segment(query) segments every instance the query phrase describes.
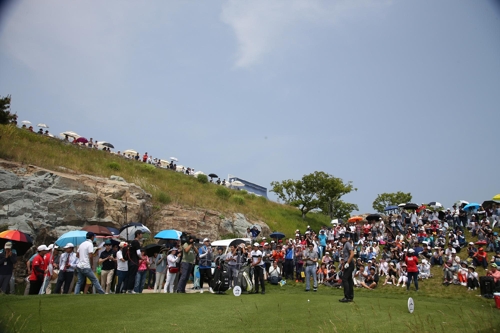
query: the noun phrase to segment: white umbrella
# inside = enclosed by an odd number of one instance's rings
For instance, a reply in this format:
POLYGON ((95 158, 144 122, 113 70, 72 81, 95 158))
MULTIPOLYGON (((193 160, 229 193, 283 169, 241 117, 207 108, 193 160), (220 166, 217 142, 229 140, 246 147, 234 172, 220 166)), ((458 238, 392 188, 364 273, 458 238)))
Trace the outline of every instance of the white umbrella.
POLYGON ((140 226, 130 226, 122 230, 119 235, 120 237, 121 238, 129 241, 134 239, 135 237, 135 231, 140 230, 144 233, 149 233, 150 235, 151 231, 147 227, 143 225, 138 225, 140 226))
POLYGON ((177 165, 176 167, 176 171, 179 172, 184 172, 184 166, 181 165, 177 165))
POLYGON ((234 181, 230 183, 231 186, 240 187, 242 187, 246 185, 240 181, 234 181))
POLYGON ((50 133, 47 133, 48 136, 54 138, 54 135, 50 133))
POLYGON ((40 123, 36 126, 38 127, 45 128, 49 128, 49 126, 47 126, 47 125, 43 123, 40 123))
POLYGON ((27 125, 31 125, 33 123, 29 122, 31 121, 25 120, 20 123, 27 125))
POLYGON ((125 153, 123 154, 135 156, 139 153, 138 152, 132 149, 129 149, 122 152, 125 153))
POLYGON ((176 162, 179 160, 175 157, 170 157, 170 159, 176 162))
POLYGON ((160 159, 160 164, 163 166, 167 166, 171 163, 170 162, 166 160, 160 159))
POLYGON ((197 176, 200 174, 203 175, 205 174, 201 171, 198 171, 196 172, 192 175, 197 176))
POLYGON ((60 136, 64 138, 66 137, 64 136, 72 137, 76 139, 78 139, 80 137, 77 133, 70 131, 67 131, 60 133, 60 136))

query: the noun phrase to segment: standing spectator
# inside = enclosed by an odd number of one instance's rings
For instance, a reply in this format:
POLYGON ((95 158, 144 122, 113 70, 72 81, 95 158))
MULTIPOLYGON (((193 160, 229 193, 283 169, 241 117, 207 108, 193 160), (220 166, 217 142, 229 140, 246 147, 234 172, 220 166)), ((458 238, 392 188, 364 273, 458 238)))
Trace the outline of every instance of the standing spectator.
POLYGON ((194 238, 191 236, 189 236, 188 241, 182 245, 183 254, 181 264, 181 274, 178 282, 177 289, 177 293, 185 293, 186 285, 194 265, 196 257, 196 248, 194 245, 194 238))
POLYGON ((141 254, 139 260, 139 264, 138 269, 135 280, 134 292, 137 293, 142 293, 143 291, 146 278, 146 274, 149 266, 149 259, 147 255, 145 254, 145 250, 141 249, 141 254))
MULTIPOLYGON (((0 254, 0 289, 3 293, 7 293, 8 288, 13 271, 14 264, 17 262, 17 254, 12 251, 12 242, 6 242, 4 246, 4 250, 0 254)), ((10 290, 10 294, 14 292, 13 290, 10 290)))
POLYGON ((167 268, 167 254, 165 253, 160 253, 154 258, 154 262, 156 266, 156 275, 155 282, 153 290, 155 293, 159 293, 162 288, 162 285, 165 280, 167 268))
POLYGON ((145 164, 146 163, 148 159, 148 153, 147 152, 143 155, 142 160, 145 164))
POLYGON ((285 279, 292 279, 293 281, 294 261, 294 251, 293 247, 290 243, 288 246, 286 246, 284 257, 284 271, 285 279))
POLYGON ((104 294, 105 292, 102 288, 92 269, 93 257, 94 250, 93 241, 95 237, 95 234, 89 231, 86 235, 86 240, 79 246, 78 251, 78 255, 79 261, 77 265, 78 281, 75 288, 75 294, 78 295, 83 284, 85 283, 85 279, 88 278, 100 294, 104 294))
POLYGON ((347 239, 344 235, 341 239, 343 246, 342 254, 343 264, 342 284, 344 289, 344 298, 338 301, 343 302, 352 302, 354 297, 354 290, 353 271, 355 267, 353 260, 354 256, 354 250, 353 246, 347 239))
POLYGON ((207 237, 203 241, 203 245, 198 249, 199 255, 199 264, 200 280, 200 284, 201 292, 203 292, 203 283, 206 279, 209 287, 209 293, 214 293, 211 286, 212 284, 212 275, 211 271, 212 263, 213 258, 212 249, 210 245, 210 241, 207 237))
POLYGON ((78 260, 74 252, 74 245, 71 243, 67 243, 64 247, 65 252, 60 256, 59 263, 59 267, 60 269, 55 290, 55 294, 60 294, 62 285, 64 285, 63 294, 68 294, 70 289, 71 283, 73 279, 76 266, 78 260))
POLYGON ((140 157, 138 152, 134 158, 136 161, 139 161, 140 157))
POLYGON ((253 248, 251 252, 252 264, 251 264, 254 269, 254 279, 255 293, 259 293, 259 283, 262 290, 260 294, 265 294, 264 273, 264 263, 262 259, 262 253, 259 249, 259 243, 255 242, 253 248))
POLYGON ((149 258, 148 275, 148 283, 147 281, 148 288, 150 291, 154 287, 156 279, 156 271, 157 267, 156 262, 156 258, 157 258, 159 254, 155 252, 152 257, 149 258))
POLYGON ((139 264, 139 260, 141 256, 141 252, 140 250, 141 246, 140 242, 143 237, 143 232, 140 230, 135 230, 135 238, 127 249, 127 255, 126 259, 128 262, 128 274, 127 285, 126 290, 130 293, 134 293, 136 275, 137 275, 139 264))
POLYGON ((117 263, 117 270, 118 280, 117 284, 116 293, 119 294, 123 291, 127 291, 128 265, 128 255, 127 253, 129 249, 126 242, 120 242, 119 247, 120 248, 116 255, 117 263))
MULTIPOLYGON (((180 258, 177 254, 178 250, 174 246, 169 252, 167 259, 168 266, 167 277, 163 292, 166 293, 166 292, 173 293, 174 291, 174 281, 179 269, 176 266, 180 259, 180 258)), ((178 289, 177 293, 178 292, 183 292, 178 289)), ((184 287, 184 291, 183 291, 185 294, 185 284, 184 287)))
POLYGON ((32 262, 31 269, 31 274, 29 279, 30 281, 30 286, 29 295, 35 295, 39 294, 41 288, 43 283, 45 271, 46 270, 45 265, 43 258, 46 253, 47 253, 48 249, 46 245, 40 245, 37 249, 38 254, 34 258, 32 262))
POLYGON ((111 242, 109 239, 105 241, 105 250, 101 252, 99 260, 99 264, 102 265, 101 272, 101 285, 105 290, 105 294, 109 294, 112 282, 114 275, 114 271, 116 263, 116 253, 112 249, 111 242))
POLYGON ((307 250, 304 251, 303 258, 305 265, 306 292, 310 291, 310 278, 313 277, 313 291, 317 292, 317 281, 316 268, 316 264, 318 260, 318 252, 314 250, 314 244, 310 243, 307 250))

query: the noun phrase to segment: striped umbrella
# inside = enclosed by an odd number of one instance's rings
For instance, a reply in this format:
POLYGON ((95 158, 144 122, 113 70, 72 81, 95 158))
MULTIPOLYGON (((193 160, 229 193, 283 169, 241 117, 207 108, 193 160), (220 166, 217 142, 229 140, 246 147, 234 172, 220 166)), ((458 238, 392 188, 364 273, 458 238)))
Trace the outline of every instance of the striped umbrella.
POLYGON ((13 249, 15 249, 18 255, 22 256, 30 249, 33 244, 32 238, 27 234, 17 230, 7 230, 0 233, 0 247, 3 248, 6 242, 13 242, 13 249))

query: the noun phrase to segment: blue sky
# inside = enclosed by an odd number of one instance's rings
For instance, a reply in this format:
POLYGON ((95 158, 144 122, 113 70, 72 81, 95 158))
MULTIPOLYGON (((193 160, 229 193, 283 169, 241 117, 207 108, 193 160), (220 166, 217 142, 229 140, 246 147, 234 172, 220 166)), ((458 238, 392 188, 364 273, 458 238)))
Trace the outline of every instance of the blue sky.
POLYGON ((361 212, 370 212, 372 203, 379 192, 411 191, 415 202, 441 201, 446 207, 459 199, 481 202, 500 192, 497 172, 499 163, 498 137, 500 122, 500 6, 498 1, 445 0, 441 1, 360 1, 276 0, 232 1, 68 1, 42 0, 3 2, 0 19, 0 95, 12 94, 12 109, 24 120, 47 123, 54 134, 70 129, 86 137, 112 142, 118 150, 133 149, 163 158, 177 157, 182 165, 226 177, 229 173, 265 186, 274 180, 297 179, 308 173, 320 170, 354 183, 358 191, 343 197, 346 201, 358 203, 361 212))

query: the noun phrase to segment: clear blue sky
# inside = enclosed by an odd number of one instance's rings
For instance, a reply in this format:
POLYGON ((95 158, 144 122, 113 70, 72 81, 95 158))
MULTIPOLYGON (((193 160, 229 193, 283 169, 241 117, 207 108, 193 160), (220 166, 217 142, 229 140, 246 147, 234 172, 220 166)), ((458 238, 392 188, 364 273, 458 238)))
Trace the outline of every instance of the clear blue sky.
POLYGON ((230 173, 268 187, 272 180, 297 179, 318 169, 352 182, 359 190, 343 198, 359 205, 361 212, 372 212, 371 205, 378 193, 399 191, 412 192, 415 202, 441 201, 446 207, 459 199, 481 202, 500 192, 499 174, 500 78, 500 6, 498 1, 478 0, 323 1, 309 0, 203 1, 90 1, 3 1, 0 14, 0 95, 13 94, 12 109, 24 120, 47 123, 54 134, 70 129, 84 136, 113 143, 118 150, 132 149, 161 158, 177 157, 182 165, 226 177, 230 173))

